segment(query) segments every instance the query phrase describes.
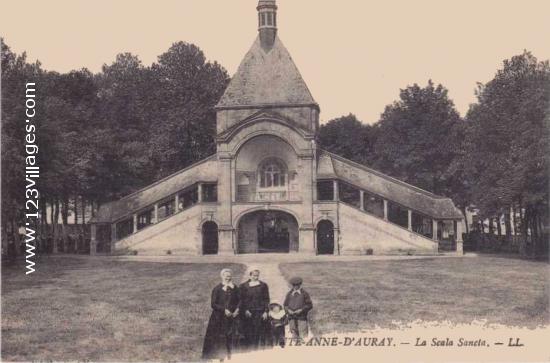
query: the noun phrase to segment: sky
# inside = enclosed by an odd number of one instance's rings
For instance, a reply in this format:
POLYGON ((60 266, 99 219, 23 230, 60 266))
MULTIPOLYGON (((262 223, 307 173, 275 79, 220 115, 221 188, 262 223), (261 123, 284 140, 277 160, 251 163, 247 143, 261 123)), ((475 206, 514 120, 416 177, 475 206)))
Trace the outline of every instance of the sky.
MULTIPOLYGON (((415 83, 426 85, 429 79, 446 87, 459 112, 464 116, 475 97, 476 84, 490 81, 505 60, 528 49, 540 60, 550 59, 550 1, 465 0, 459 1, 436 0, 394 1, 341 0, 337 1, 303 0, 278 0, 278 34, 292 56, 315 99, 321 106, 321 122, 352 113, 365 123, 375 123, 386 106, 399 98, 399 90, 415 83)), ((145 65, 150 65, 175 42, 184 41, 198 45, 209 60, 220 62, 232 76, 257 35, 256 0, 86 0, 0 0, 0 35, 17 54, 26 51, 30 61, 39 59, 45 69, 64 72, 85 67, 94 72, 100 71, 103 64, 111 64, 118 53, 130 52, 138 56, 145 65)))

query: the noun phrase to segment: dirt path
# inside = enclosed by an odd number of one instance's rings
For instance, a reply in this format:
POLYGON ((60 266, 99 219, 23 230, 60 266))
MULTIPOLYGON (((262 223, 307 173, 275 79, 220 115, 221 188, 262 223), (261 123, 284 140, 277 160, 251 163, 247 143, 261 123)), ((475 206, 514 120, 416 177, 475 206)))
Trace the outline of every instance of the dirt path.
POLYGON ((263 263, 247 264, 246 278, 248 276, 251 268, 258 268, 260 271, 260 280, 268 284, 269 288, 271 302, 276 302, 282 305, 286 294, 289 288, 287 283, 279 269, 279 263, 275 262, 270 263, 268 262, 261 262, 263 263))

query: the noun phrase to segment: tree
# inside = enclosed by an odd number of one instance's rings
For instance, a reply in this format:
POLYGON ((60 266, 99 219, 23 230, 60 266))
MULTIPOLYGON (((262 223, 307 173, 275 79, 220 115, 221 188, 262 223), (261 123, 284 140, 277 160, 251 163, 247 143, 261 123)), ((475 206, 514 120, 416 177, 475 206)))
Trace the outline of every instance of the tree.
POLYGON ((2 151, 1 155, 2 161, 1 185, 2 189, 2 203, 1 207, 2 215, 2 227, 3 234, 9 230, 11 235, 10 239, 16 243, 16 251, 17 253, 19 239, 18 228, 22 223, 24 209, 25 153, 24 143, 25 135, 25 103, 22 98, 25 94, 26 82, 39 79, 42 71, 39 62, 32 64, 27 63, 25 53, 18 55, 12 52, 10 48, 5 44, 3 38, 0 38, 2 83, 1 91, 2 109, 2 151))
POLYGON ((195 45, 182 42, 178 42, 173 44, 169 50, 158 57, 158 62, 153 64, 151 69, 155 83, 150 98, 157 122, 151 130, 151 150, 153 159, 158 168, 157 177, 165 176, 215 153, 216 117, 214 107, 222 95, 229 81, 227 73, 218 63, 207 62, 203 52, 195 45))
POLYGON ((86 183, 85 172, 90 167, 87 156, 95 151, 88 148, 87 138, 91 130, 91 126, 97 102, 97 88, 94 82, 92 73, 84 69, 66 74, 61 74, 54 72, 44 72, 41 78, 37 96, 38 102, 37 112, 40 116, 40 121, 37 125, 38 144, 40 149, 39 158, 39 163, 43 171, 41 176, 40 185, 41 198, 39 204, 51 206, 53 240, 54 244, 53 249, 57 250, 58 237, 60 232, 64 242, 63 246, 67 246, 67 223, 70 212, 70 200, 75 200, 86 193, 85 187, 86 183), (62 217, 61 231, 57 228, 58 220, 55 215, 60 213, 62 217))
POLYGON ((118 198, 152 182, 155 177, 155 165, 152 160, 149 143, 151 132, 162 120, 152 112, 150 94, 154 89, 156 84, 149 69, 143 66, 137 57, 129 53, 117 55, 116 60, 110 65, 104 65, 101 73, 94 78, 98 88, 98 98, 99 110, 89 140, 90 148, 97 152, 91 156, 90 164, 95 167, 87 170, 86 176, 92 182, 90 192, 92 198, 100 203, 118 198))
POLYGON ((373 147, 376 135, 376 128, 370 125, 364 124, 356 118, 356 116, 350 113, 349 115, 331 120, 326 124, 321 126, 319 130, 318 141, 321 147, 329 151, 359 163, 370 164, 373 157, 373 147))
POLYGON ((452 102, 448 97, 448 91, 441 85, 435 86, 431 80, 423 89, 416 84, 401 90, 399 101, 387 106, 377 126, 377 136, 374 148, 374 166, 380 170, 397 178, 437 194, 449 195, 455 180, 449 178, 448 167, 456 156, 458 149, 456 143, 459 136, 461 119, 452 102))
MULTIPOLYGON (((478 102, 471 107, 467 116, 468 123, 467 136, 467 176, 470 182, 472 196, 483 217, 499 217, 508 214, 511 207, 522 212, 522 229, 527 240, 528 228, 532 237, 532 255, 548 249, 547 242, 543 235, 544 222, 548 217, 548 175, 549 171, 548 148, 549 144, 550 68, 548 61, 540 62, 529 52, 524 53, 504 61, 503 68, 496 73, 495 78, 484 85, 478 85, 477 96, 478 102)), ((521 248, 526 253, 526 245, 521 248)))

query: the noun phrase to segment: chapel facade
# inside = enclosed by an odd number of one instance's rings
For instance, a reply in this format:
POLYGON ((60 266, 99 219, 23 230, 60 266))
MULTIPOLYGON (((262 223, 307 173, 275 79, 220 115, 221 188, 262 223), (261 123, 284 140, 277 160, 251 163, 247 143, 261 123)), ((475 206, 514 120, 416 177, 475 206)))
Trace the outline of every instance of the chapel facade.
POLYGON ((262 253, 349 254, 391 254, 436 253, 440 251, 462 251, 463 215, 449 198, 438 196, 321 149, 316 144, 320 110, 287 50, 277 35, 277 6, 275 0, 260 0, 257 7, 259 33, 217 105, 217 152, 212 156, 119 200, 102 205, 92 221, 91 253, 120 253, 135 251, 140 254, 191 254, 200 255, 262 253))

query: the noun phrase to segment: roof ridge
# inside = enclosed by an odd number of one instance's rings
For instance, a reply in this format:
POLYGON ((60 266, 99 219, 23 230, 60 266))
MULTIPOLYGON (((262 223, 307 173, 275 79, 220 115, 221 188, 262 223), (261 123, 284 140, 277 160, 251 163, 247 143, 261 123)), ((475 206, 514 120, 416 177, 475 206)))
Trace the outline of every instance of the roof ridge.
POLYGON ((341 156, 320 148, 321 151, 329 155, 334 158, 353 165, 364 170, 372 173, 378 176, 403 186, 408 187, 423 194, 434 198, 439 200, 443 199, 447 199, 452 200, 451 198, 439 195, 408 183, 383 173, 377 170, 371 168, 364 165, 348 159, 341 156))
POLYGON ((217 153, 215 153, 205 158, 190 165, 161 179, 154 182, 136 191, 122 197, 118 199, 107 203, 108 204, 119 202, 123 201, 127 199, 151 188, 164 182, 178 175, 210 160, 217 156, 217 153))

